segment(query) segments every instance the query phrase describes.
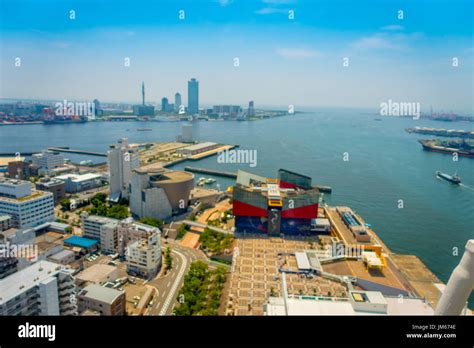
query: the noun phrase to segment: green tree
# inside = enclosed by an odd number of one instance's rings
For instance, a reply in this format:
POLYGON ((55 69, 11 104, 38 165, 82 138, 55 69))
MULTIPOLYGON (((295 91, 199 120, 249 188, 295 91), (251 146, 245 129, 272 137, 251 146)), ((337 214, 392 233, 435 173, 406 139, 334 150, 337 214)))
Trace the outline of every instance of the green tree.
POLYGON ((163 220, 149 217, 144 217, 139 220, 141 223, 160 228, 164 225, 164 221, 163 220))

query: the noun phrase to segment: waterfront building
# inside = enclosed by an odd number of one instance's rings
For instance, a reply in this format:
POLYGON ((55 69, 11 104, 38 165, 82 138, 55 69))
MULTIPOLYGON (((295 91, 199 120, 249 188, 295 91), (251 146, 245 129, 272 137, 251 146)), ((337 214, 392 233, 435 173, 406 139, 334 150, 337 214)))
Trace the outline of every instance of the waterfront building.
POLYGON ((109 180, 109 189, 110 195, 109 199, 112 201, 118 201, 121 197, 128 199, 129 197, 129 186, 132 170, 139 167, 139 156, 137 151, 129 146, 127 138, 123 138, 118 141, 118 143, 110 146, 110 149, 107 154, 108 158, 109 180))
POLYGON ((103 185, 103 180, 102 175, 90 173, 85 174, 68 174, 57 176, 56 179, 61 180, 65 183, 65 191, 69 193, 74 193, 86 191, 95 188, 99 187, 103 185))
POLYGON ((188 113, 191 114, 198 114, 199 110, 199 82, 194 78, 192 78, 192 79, 188 81, 188 113))
POLYGON ((78 308, 80 313, 81 313, 87 310, 98 311, 101 315, 110 316, 121 316, 125 314, 125 292, 95 284, 90 284, 80 291, 78 295, 78 308))
POLYGON ((168 112, 168 98, 164 97, 163 99, 162 97, 161 104, 161 111, 164 112, 168 112))
POLYGON ((52 193, 34 190, 32 183, 25 181, 10 179, 0 179, 0 215, 11 215, 11 226, 21 228, 33 227, 54 220, 54 198, 52 193))
POLYGON ((130 244, 127 248, 126 256, 127 270, 128 273, 148 279, 155 277, 160 269, 162 256, 161 254, 160 233, 152 232, 148 232, 146 238, 138 240, 130 244))
POLYGON ((182 100, 181 95, 178 91, 175 95, 174 110, 175 112, 179 112, 180 108, 180 105, 182 105, 182 100))
POLYGON ((63 181, 56 178, 45 182, 41 181, 36 183, 36 189, 41 191, 50 192, 53 194, 55 204, 57 204, 65 197, 66 191, 66 183, 63 181))
POLYGON ((240 114, 242 110, 240 106, 236 105, 214 105, 213 108, 213 114, 216 114, 220 116, 236 116, 240 114))
POLYGON ((215 149, 222 146, 218 144, 213 142, 202 142, 204 143, 200 143, 182 148, 178 149, 176 152, 184 155, 188 155, 190 156, 194 155, 208 151, 215 149))
POLYGON ((189 203, 190 193, 194 185, 194 175, 190 173, 182 171, 171 171, 161 168, 148 170, 146 169, 135 169, 132 174, 130 200, 130 208, 132 215, 137 218, 149 217, 164 220, 168 219, 174 214, 178 214, 186 211, 189 203))
POLYGON ((45 150, 38 154, 32 154, 32 164, 38 166, 40 174, 49 175, 53 169, 65 166, 64 165, 64 159, 63 155, 58 152, 50 151, 45 150))
POLYGON ((24 316, 47 315, 77 315, 77 306, 71 299, 71 295, 74 295, 76 289, 73 277, 70 270, 58 264, 47 261, 39 261, 24 269, 8 276, 0 281, 0 315, 12 316, 20 315, 24 316))
POLYGON ((311 178, 300 174, 280 169, 278 179, 270 179, 239 170, 238 172, 236 184, 233 188, 233 214, 235 218, 235 225, 237 232, 276 235, 284 234, 291 235, 304 235, 312 233, 312 221, 318 217, 319 191, 311 186, 311 178))
POLYGON ((247 114, 248 117, 251 117, 255 116, 254 101, 250 101, 249 104, 247 114))

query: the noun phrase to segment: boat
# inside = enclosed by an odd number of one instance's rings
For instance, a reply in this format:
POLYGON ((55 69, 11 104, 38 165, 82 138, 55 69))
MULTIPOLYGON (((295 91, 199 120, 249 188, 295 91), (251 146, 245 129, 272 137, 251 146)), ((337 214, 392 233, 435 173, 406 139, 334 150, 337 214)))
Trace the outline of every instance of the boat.
POLYGON ((198 179, 197 186, 203 186, 205 183, 207 179, 203 177, 202 177, 198 179))
POLYGON ((209 178, 205 180, 206 185, 207 184, 211 184, 216 182, 216 179, 210 178, 209 178))
POLYGON ((447 174, 443 173, 440 171, 436 171, 436 175, 440 178, 450 182, 454 184, 458 184, 458 186, 461 182, 461 178, 457 175, 456 174, 452 175, 447 174))
POLYGON ((43 120, 43 124, 47 125, 56 124, 64 124, 85 123, 89 122, 87 117, 65 117, 63 116, 59 117, 55 117, 50 119, 47 119, 43 120))
POLYGON ((89 166, 93 164, 94 163, 90 160, 84 160, 79 162, 80 165, 89 166))

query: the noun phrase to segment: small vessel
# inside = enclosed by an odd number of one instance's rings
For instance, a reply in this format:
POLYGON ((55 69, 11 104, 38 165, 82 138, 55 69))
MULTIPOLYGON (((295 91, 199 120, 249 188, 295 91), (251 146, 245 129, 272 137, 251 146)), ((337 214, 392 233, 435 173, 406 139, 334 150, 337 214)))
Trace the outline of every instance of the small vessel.
POLYGON ((207 184, 211 184, 217 181, 215 180, 217 179, 209 178, 205 180, 206 185, 207 184))
POLYGON ((198 179, 197 186, 203 186, 206 182, 207 179, 203 177, 202 177, 198 179))
POLYGON ((443 173, 440 171, 436 171, 436 175, 440 178, 455 184, 459 184, 461 183, 461 179, 457 174, 451 175, 443 173))
POLYGON ((80 161, 79 164, 81 165, 88 166, 93 164, 94 163, 90 160, 82 160, 84 161, 80 161))

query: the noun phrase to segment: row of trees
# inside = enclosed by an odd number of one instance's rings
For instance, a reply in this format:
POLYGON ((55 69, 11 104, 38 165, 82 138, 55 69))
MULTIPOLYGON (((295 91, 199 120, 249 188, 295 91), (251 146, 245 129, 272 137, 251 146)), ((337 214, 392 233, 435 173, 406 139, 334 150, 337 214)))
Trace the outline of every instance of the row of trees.
POLYGON ((197 261, 192 263, 189 271, 184 280, 184 284, 179 293, 178 298, 180 303, 174 310, 175 315, 189 316, 192 315, 217 315, 220 304, 220 300, 224 283, 226 279, 226 270, 221 267, 214 270, 210 270, 207 264, 202 261, 197 261))
POLYGON ((212 230, 206 227, 201 235, 199 239, 202 248, 206 251, 216 254, 220 254, 231 247, 232 241, 233 239, 231 235, 227 235, 223 233, 212 230))

